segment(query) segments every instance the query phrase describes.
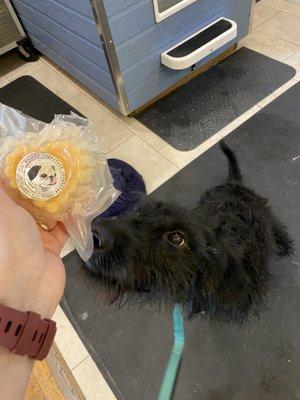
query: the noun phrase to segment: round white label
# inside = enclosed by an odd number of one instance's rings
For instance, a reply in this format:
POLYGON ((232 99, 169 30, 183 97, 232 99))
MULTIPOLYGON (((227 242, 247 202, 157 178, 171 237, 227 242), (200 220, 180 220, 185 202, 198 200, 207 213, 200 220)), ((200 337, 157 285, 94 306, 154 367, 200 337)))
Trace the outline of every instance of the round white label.
POLYGON ((41 152, 35 152, 26 155, 19 163, 17 167, 16 174, 17 185, 20 191, 26 196, 34 200, 48 200, 58 195, 64 187, 66 180, 65 170, 61 162, 54 156, 50 154, 41 152))

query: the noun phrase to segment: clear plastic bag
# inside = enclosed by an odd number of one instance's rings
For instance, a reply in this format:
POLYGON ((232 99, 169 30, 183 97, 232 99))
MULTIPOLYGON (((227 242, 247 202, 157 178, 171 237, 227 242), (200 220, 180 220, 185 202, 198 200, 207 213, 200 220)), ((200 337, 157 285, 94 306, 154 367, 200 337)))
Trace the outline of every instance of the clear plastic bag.
POLYGON ((73 113, 69 115, 56 115, 51 123, 47 124, 29 117, 14 109, 0 103, 0 155, 1 185, 13 200, 30 212, 39 224, 43 226, 50 226, 58 221, 62 222, 66 227, 73 243, 81 257, 85 260, 89 259, 93 250, 93 239, 91 229, 91 222, 93 218, 103 212, 115 201, 119 194, 113 185, 113 180, 105 157, 101 152, 98 138, 94 131, 91 122, 73 113))

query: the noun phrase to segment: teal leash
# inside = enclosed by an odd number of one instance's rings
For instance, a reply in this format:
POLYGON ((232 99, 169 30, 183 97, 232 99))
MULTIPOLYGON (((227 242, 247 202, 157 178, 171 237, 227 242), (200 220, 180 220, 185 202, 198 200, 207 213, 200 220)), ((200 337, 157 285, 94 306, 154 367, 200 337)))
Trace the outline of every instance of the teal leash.
POLYGON ((176 304, 173 311, 173 333, 174 341, 171 355, 168 364, 161 387, 159 395, 158 400, 171 400, 175 384, 175 381, 177 376, 184 347, 185 341, 184 324, 183 311, 181 305, 176 304))

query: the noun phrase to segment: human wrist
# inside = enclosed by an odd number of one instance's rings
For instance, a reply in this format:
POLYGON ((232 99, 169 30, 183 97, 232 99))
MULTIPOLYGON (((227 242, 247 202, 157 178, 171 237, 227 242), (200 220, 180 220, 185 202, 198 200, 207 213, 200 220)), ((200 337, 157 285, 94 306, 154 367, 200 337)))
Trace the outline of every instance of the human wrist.
POLYGON ((0 345, 0 364, 2 363, 6 365, 9 363, 13 364, 17 363, 22 364, 33 365, 34 361, 34 359, 26 355, 22 356, 11 352, 5 347, 0 345))
POLYGON ((12 263, 10 267, 3 267, 3 264, 0 268, 0 302, 7 306, 23 312, 31 311, 37 313, 44 319, 46 318, 51 319, 58 304, 60 298, 56 295, 44 274, 45 269, 43 263, 38 264, 35 266, 26 262, 20 268, 17 263, 12 263), (13 271, 10 269, 16 267, 21 271, 13 275, 13 271), (1 273, 1 267, 2 267, 5 273, 1 273))
POLYGON ((31 311, 36 313, 40 315, 42 319, 51 319, 55 311, 54 305, 46 304, 45 305, 46 301, 41 301, 38 297, 31 298, 31 296, 24 296, 22 299, 22 296, 15 296, 7 294, 2 294, 2 296, 0 291, 0 303, 6 306, 22 312, 26 312, 31 311))
POLYGON ((1 302, 6 306, 12 308, 18 311, 25 312, 33 312, 39 315, 41 319, 47 319, 51 320, 55 311, 50 308, 51 307, 40 306, 35 303, 32 303, 32 305, 28 303, 28 305, 20 305, 13 302, 1 302))

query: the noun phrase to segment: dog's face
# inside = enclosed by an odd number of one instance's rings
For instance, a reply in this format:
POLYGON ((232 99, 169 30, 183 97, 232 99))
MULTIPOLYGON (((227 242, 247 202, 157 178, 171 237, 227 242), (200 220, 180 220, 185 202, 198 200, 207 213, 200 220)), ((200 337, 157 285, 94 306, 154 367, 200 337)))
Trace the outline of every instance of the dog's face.
POLYGON ((147 199, 141 201, 139 209, 121 218, 113 219, 94 219, 93 224, 95 251, 85 266, 103 282, 108 291, 109 301, 118 301, 132 297, 143 302, 154 300, 160 302, 169 300, 183 304, 190 317, 203 311, 214 317, 229 321, 243 321, 250 315, 256 315, 268 290, 269 275, 268 266, 270 255, 275 252, 282 257, 291 255, 293 251, 292 241, 285 230, 274 217, 268 202, 243 185, 242 178, 234 153, 223 143, 221 147, 229 161, 229 175, 225 184, 213 187, 203 195, 194 210, 186 210, 173 204, 157 202, 147 199))
POLYGON ((46 189, 57 184, 57 181, 55 169, 54 165, 49 164, 48 160, 41 160, 39 164, 32 167, 28 172, 28 176, 31 182, 35 184, 37 186, 46 189))
POLYGON ((154 202, 147 200, 138 210, 123 218, 109 219, 95 219, 93 225, 95 250, 92 257, 87 264, 88 269, 99 276, 111 288, 114 284, 118 292, 117 297, 127 292, 136 292, 143 293, 148 298, 163 299, 170 298, 175 301, 184 301, 192 293, 195 281, 200 270, 199 259, 199 252, 203 246, 203 238, 193 216, 177 206, 154 202))
MULTIPOLYGON (((233 321, 241 321, 246 318, 251 310, 255 313, 265 292, 268 274, 264 266, 266 255, 258 253, 248 254, 246 263, 254 262, 254 266, 259 265, 259 268, 245 268, 245 261, 242 255, 243 247, 240 241, 240 235, 233 232, 228 241, 219 239, 214 227, 207 226, 201 212, 198 208, 193 211, 185 210, 175 205, 146 200, 137 211, 122 218, 108 219, 94 219, 93 226, 95 249, 92 257, 86 264, 87 269, 100 279, 107 289, 109 302, 128 300, 128 297, 141 302, 177 302, 183 304, 190 318, 203 311, 222 320, 233 321)), ((215 223, 217 227, 222 217, 222 213, 216 212, 215 223)), ((220 235, 227 234, 222 227, 220 235)))

